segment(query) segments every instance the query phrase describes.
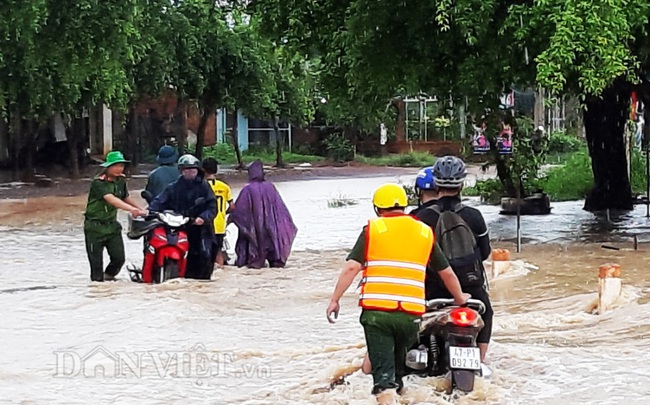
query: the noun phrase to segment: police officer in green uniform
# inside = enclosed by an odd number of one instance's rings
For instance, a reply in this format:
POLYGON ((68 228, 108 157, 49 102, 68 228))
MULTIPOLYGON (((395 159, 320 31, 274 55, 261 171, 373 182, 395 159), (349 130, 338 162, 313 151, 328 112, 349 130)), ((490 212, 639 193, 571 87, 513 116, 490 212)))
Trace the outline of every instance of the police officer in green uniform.
POLYGON ((124 174, 124 164, 128 162, 120 151, 112 151, 107 154, 105 163, 101 165, 104 169, 92 180, 85 213, 84 230, 86 248, 91 270, 91 281, 104 281, 114 280, 124 264, 125 260, 124 245, 121 232, 123 228, 117 220, 117 208, 130 212, 135 217, 147 214, 130 196, 128 192, 124 174), (105 247, 110 257, 110 262, 104 271, 103 264, 103 251, 105 247))

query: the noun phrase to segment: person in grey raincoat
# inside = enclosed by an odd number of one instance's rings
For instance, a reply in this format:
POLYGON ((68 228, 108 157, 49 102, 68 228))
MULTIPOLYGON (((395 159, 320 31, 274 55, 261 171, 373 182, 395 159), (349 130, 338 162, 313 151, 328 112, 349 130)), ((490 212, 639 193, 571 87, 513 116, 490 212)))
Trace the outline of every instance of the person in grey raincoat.
POLYGON ((159 163, 158 167, 149 173, 145 190, 148 191, 155 197, 164 191, 167 186, 178 179, 179 175, 179 171, 176 165, 178 158, 178 154, 175 148, 168 145, 164 145, 159 150, 156 160, 159 163))

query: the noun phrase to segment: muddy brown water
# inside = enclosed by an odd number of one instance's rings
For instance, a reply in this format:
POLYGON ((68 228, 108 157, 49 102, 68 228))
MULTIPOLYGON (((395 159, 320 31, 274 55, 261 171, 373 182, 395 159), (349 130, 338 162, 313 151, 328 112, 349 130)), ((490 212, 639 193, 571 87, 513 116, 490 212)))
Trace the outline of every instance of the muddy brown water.
MULTIPOLYGON (((396 177, 381 177, 369 179, 339 179, 288 182, 277 184, 300 230, 288 266, 284 269, 249 270, 230 267, 215 271, 211 282, 176 280, 155 287, 130 283, 125 269, 115 283, 90 283, 80 226, 85 197, 0 201, 0 305, 3 309, 0 325, 0 403, 23 404, 188 404, 371 404, 371 378, 358 372, 365 349, 354 288, 343 297, 340 319, 330 326, 324 312, 347 250, 352 246, 362 225, 371 216, 370 197, 375 187, 396 177), (354 199, 358 204, 329 209, 327 201, 339 197, 354 199), (347 373, 346 384, 327 390, 332 379, 347 373)), ((509 247, 514 257, 539 267, 504 275, 490 282, 496 317, 488 361, 495 373, 488 379, 478 378, 474 393, 459 398, 443 395, 444 379, 408 378, 402 404, 645 404, 650 393, 650 353, 647 349, 650 327, 647 321, 650 248, 645 242, 648 224, 643 206, 626 216, 599 218, 581 211, 581 202, 556 204, 552 216, 523 218, 523 235, 526 241, 521 253, 514 253, 514 217, 499 216, 495 207, 480 206, 487 219, 495 247, 509 247), (598 265, 613 261, 621 264, 625 292, 613 310, 603 315, 592 315, 586 311, 596 298, 598 265), (639 251, 601 249, 602 242, 629 248, 632 234, 641 240, 639 251)), ((128 263, 141 261, 141 241, 126 240, 128 263)))

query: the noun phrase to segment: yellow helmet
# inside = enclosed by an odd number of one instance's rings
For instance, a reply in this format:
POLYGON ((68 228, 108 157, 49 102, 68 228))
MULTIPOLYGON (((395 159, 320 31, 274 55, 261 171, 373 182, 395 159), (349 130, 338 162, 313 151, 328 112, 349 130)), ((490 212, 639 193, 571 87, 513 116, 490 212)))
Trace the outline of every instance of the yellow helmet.
POLYGON ((403 187, 394 183, 390 183, 380 186, 375 192, 373 198, 373 205, 379 208, 387 209, 394 208, 404 208, 408 206, 408 197, 403 187))

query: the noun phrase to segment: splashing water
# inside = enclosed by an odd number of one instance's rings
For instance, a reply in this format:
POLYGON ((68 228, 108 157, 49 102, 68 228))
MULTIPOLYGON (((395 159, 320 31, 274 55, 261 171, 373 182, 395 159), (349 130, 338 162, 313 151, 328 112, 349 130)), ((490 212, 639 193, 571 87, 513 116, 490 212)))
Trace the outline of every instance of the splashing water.
MULTIPOLYGON (((53 198, 49 210, 29 211, 32 200, 19 203, 21 214, 4 216, 0 257, 0 305, 5 309, 0 327, 0 345, 5 348, 0 364, 0 390, 3 403, 67 404, 106 403, 179 404, 188 402, 206 404, 372 404, 372 378, 359 371, 365 351, 356 293, 351 288, 342 299, 339 321, 332 326, 325 320, 325 310, 345 256, 366 220, 374 215, 369 203, 372 190, 388 178, 278 183, 278 188, 289 206, 300 229, 288 268, 252 270, 229 267, 215 272, 211 281, 176 280, 153 286, 131 283, 125 270, 112 283, 91 283, 78 219, 85 199, 63 199, 66 208, 58 209, 53 198), (327 198, 333 188, 359 201, 358 205, 328 209, 327 198), (39 226, 18 227, 28 218, 39 226)), ((650 258, 644 251, 607 251, 587 242, 561 245, 525 245, 522 254, 512 254, 516 270, 491 281, 490 291, 495 311, 493 339, 487 360, 494 373, 489 379, 478 378, 474 393, 445 395, 446 379, 408 377, 401 404, 620 404, 643 404, 650 393, 650 352, 646 349, 650 330, 644 315, 650 308, 646 295, 650 288, 650 278, 646 273, 650 258), (586 311, 597 296, 599 264, 613 261, 621 264, 624 290, 612 311, 595 316, 586 311)), ((579 226, 553 230, 546 217, 524 218, 525 230, 544 229, 535 240, 577 240, 579 226)), ((503 239, 512 234, 511 218, 494 216, 491 207, 483 207, 494 238, 503 239)), ((142 243, 125 239, 127 257, 135 263, 141 261, 142 243)), ((560 209, 557 218, 581 217, 579 204, 560 209)), ((11 203, 2 203, 2 214, 11 214, 11 203)))

